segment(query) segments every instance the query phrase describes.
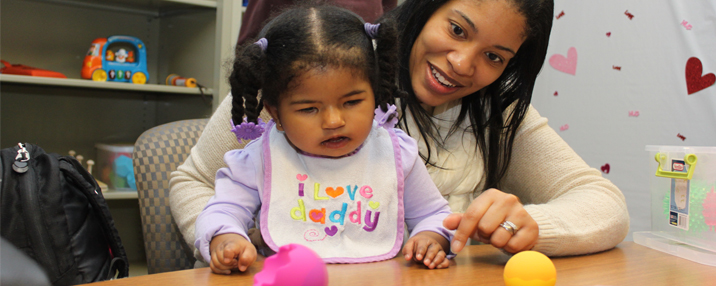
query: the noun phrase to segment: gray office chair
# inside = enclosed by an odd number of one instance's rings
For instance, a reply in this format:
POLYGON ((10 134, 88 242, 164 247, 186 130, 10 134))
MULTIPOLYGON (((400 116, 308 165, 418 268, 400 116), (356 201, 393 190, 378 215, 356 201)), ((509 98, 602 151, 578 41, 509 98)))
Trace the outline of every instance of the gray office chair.
POLYGON ((144 132, 137 140, 134 147, 133 160, 134 170, 138 192, 141 220, 149 274, 193 268, 195 259, 189 247, 184 240, 171 214, 168 197, 169 193, 169 175, 188 157, 190 150, 196 143, 209 119, 193 119, 173 122, 154 127, 144 132))

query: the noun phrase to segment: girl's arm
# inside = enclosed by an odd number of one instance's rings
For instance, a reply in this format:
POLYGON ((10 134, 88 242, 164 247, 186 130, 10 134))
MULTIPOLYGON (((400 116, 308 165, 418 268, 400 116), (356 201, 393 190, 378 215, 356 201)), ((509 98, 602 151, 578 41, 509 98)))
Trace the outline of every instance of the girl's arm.
POLYGON ((624 239, 629 230, 629 217, 624 196, 620 190, 597 170, 587 165, 547 123, 547 119, 541 116, 531 106, 515 140, 511 161, 506 175, 500 183, 500 190, 516 195, 524 205, 525 209, 539 226, 539 237, 534 249, 550 256, 576 255, 597 252, 612 248, 624 239))
MULTIPOLYGON (((194 250, 193 244, 195 240, 194 230, 196 218, 206 205, 208 201, 214 194, 214 182, 217 171, 226 165, 223 160, 223 156, 227 151, 244 147, 245 143, 240 144, 231 131, 230 116, 232 97, 230 93, 222 102, 210 119, 196 144, 191 150, 190 157, 170 175, 170 188, 169 201, 173 217, 188 245, 194 250)), ((263 112, 261 117, 267 122, 268 118, 263 112)))
POLYGON ((204 208, 209 199, 214 195, 214 182, 217 171, 222 167, 226 167, 223 161, 223 156, 228 150, 240 148, 235 136, 230 131, 231 95, 228 95, 213 114, 203 131, 196 145, 192 147, 191 152, 184 164, 180 165, 177 170, 170 174, 170 188, 169 201, 173 217, 185 240, 190 247, 194 248, 195 237, 194 232, 195 222, 199 214, 204 208))
MULTIPOLYGON (((443 221, 451 212, 447 202, 443 197, 433 182, 422 160, 418 155, 417 142, 401 130, 395 128, 395 132, 401 142, 401 147, 403 166, 403 170, 405 178, 403 203, 404 201, 405 220, 411 237, 418 233, 425 231, 430 231, 438 234, 450 241, 452 238, 453 232, 443 227, 443 221)), ((446 248, 444 252, 449 253, 449 248, 446 248)))
POLYGON ((250 144, 244 149, 228 151, 224 157, 228 167, 220 169, 216 176, 216 192, 196 220, 196 240, 193 245, 199 250, 205 261, 209 262, 211 258, 210 245, 215 236, 231 233, 241 235, 249 242, 248 229, 254 226, 253 218, 262 204, 259 197, 257 182, 261 176, 256 176, 262 172, 260 144, 250 144))

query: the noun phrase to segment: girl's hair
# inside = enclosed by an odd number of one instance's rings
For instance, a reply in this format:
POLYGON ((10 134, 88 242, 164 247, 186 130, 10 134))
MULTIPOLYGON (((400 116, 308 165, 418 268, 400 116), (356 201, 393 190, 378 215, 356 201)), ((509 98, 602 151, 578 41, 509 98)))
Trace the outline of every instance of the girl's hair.
POLYGON ((369 81, 374 92, 376 105, 386 112, 389 104, 393 104, 397 89, 395 82, 397 66, 397 52, 395 24, 381 24, 375 36, 376 48, 365 30, 363 20, 357 15, 345 9, 329 5, 299 6, 286 10, 267 23, 259 36, 265 38, 267 42, 265 50, 253 42, 237 47, 231 74, 229 80, 233 97, 232 108, 232 119, 235 124, 241 124, 244 114, 249 122, 256 122, 265 101, 268 105, 277 106, 281 95, 301 84, 297 80, 302 74, 313 69, 336 68, 350 68, 355 76, 364 78, 369 81), (261 101, 257 98, 261 89, 261 101))
MULTIPOLYGON (((469 118, 477 144, 482 153, 486 176, 486 188, 495 187, 506 172, 510 159, 516 131, 524 118, 529 107, 536 78, 545 60, 553 19, 553 0, 504 0, 513 5, 519 13, 525 17, 525 40, 515 56, 509 62, 503 73, 495 82, 476 92, 461 99, 462 104, 460 114, 451 127, 450 134, 456 132, 463 121, 469 118), (514 108, 507 118, 503 118, 503 113, 513 103, 514 108)), ((408 109, 412 114, 418 130, 429 147, 429 137, 439 147, 443 147, 442 142, 431 119, 431 115, 421 108, 412 88, 409 66, 410 55, 413 45, 426 23, 433 13, 450 0, 408 0, 383 19, 394 21, 398 25, 399 45, 398 53, 400 64, 398 79, 400 88, 407 93, 406 99, 400 102, 403 116, 408 109)), ((408 134, 407 119, 404 115, 400 123, 408 134)), ((428 153, 420 155, 426 162, 433 165, 430 161, 430 147, 428 153)))

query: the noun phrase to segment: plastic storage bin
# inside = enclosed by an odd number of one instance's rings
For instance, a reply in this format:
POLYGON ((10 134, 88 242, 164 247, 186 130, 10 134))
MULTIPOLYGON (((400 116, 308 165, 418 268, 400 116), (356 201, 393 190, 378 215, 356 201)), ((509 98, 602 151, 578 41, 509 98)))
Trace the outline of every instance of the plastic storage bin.
POLYGON ((134 146, 129 144, 96 144, 97 154, 97 171, 94 172, 96 179, 101 181, 106 184, 110 190, 136 190, 136 184, 133 170, 132 157, 134 146))
POLYGON ((651 224, 651 232, 634 232, 634 242, 706 265, 716 266, 716 147, 651 146, 645 148, 650 154, 650 158, 651 224))

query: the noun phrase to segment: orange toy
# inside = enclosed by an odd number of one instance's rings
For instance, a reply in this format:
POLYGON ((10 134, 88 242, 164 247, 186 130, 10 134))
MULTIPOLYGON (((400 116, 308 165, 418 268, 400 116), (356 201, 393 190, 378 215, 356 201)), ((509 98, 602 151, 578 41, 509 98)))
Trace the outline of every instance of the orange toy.
POLYGON ((516 254, 511 258, 507 262, 504 269, 504 280, 506 286, 554 286, 556 283, 556 268, 550 259, 542 253, 534 251, 523 251, 516 254))
POLYGON ((11 64, 3 60, 0 60, 5 67, 0 68, 0 73, 4 74, 25 75, 30 76, 45 77, 64 78, 68 78, 63 74, 58 72, 36 68, 19 64, 11 64))

